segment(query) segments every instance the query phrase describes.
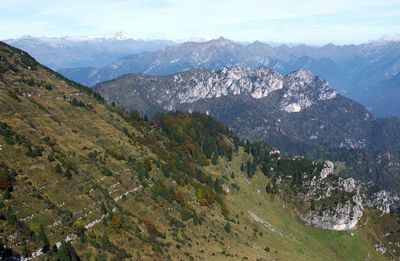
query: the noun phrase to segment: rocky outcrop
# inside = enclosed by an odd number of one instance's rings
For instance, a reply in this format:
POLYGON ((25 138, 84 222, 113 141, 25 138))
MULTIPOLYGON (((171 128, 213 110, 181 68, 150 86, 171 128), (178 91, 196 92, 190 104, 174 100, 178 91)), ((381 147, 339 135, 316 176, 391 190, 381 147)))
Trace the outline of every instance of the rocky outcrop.
POLYGON ((318 228, 336 230, 349 230, 354 229, 363 215, 363 210, 362 199, 360 195, 354 195, 352 199, 344 203, 340 203, 336 205, 333 209, 325 210, 318 213, 314 211, 310 211, 305 214, 300 214, 300 218, 306 223, 314 226, 318 228))
POLYGON ((372 194, 366 202, 366 205, 369 207, 379 209, 382 213, 383 214, 389 213, 400 208, 400 199, 397 193, 393 192, 390 192, 383 190, 377 192, 372 194))
POLYGON ((374 208, 380 210, 383 215, 394 211, 400 209, 400 198, 397 193, 383 190, 374 193, 370 193, 371 188, 373 188, 373 182, 366 183, 350 178, 339 177, 334 175, 334 164, 329 161, 325 161, 322 169, 319 174, 303 182, 305 193, 299 193, 299 197, 306 202, 312 202, 312 206, 310 210, 303 212, 297 211, 299 218, 304 222, 318 228, 336 230, 350 230, 355 228, 362 217, 364 208, 374 208), (320 203, 319 206, 315 207, 316 203, 320 203))

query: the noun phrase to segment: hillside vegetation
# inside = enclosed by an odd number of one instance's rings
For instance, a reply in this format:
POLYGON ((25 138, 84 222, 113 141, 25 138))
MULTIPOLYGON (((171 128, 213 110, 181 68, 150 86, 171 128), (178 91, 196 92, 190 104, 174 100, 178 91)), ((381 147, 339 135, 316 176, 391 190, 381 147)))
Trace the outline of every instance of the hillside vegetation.
POLYGON ((135 113, 126 114, 119 108, 107 105, 97 94, 64 78, 39 64, 24 52, 0 43, 0 188, 1 192, 0 213, 0 252, 4 259, 20 255, 40 260, 271 260, 387 260, 396 256, 397 245, 387 243, 398 240, 397 214, 385 214, 382 218, 377 210, 367 210, 358 227, 351 232, 322 230, 303 224, 297 217, 296 211, 310 208, 310 202, 296 202, 296 192, 301 191, 303 171, 310 178, 319 174, 323 165, 304 159, 290 160, 283 157, 266 144, 251 144, 240 140, 225 127, 205 114, 174 113, 156 116, 151 122, 135 113), (377 244, 383 244, 388 250, 383 256, 375 250, 377 244), (282 175, 283 183, 276 182, 282 175))

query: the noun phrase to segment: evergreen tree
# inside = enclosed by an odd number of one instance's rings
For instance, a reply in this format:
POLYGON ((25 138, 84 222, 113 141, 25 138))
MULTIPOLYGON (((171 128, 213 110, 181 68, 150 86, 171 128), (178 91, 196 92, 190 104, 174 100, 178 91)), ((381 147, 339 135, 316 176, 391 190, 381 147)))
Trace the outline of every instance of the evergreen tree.
POLYGON ((139 112, 135 111, 133 111, 129 114, 129 118, 127 118, 131 121, 136 122, 141 120, 141 118, 139 112))
POLYGON ((211 162, 214 166, 215 165, 218 163, 218 154, 216 153, 214 153, 212 157, 211 162))
POLYGON ((256 165, 250 161, 247 161, 246 165, 246 169, 248 177, 251 178, 254 176, 255 172, 256 165))
POLYGON ((272 187, 270 183, 268 183, 266 187, 266 191, 268 194, 272 194, 273 190, 272 192, 272 187))
POLYGON ((205 183, 206 181, 205 176, 202 170, 201 169, 197 169, 196 174, 196 176, 197 180, 201 182, 201 183, 205 183))
POLYGON ((229 222, 227 222, 224 227, 225 231, 228 233, 232 232, 231 231, 231 228, 229 222))
POLYGON ((39 229, 39 233, 38 235, 39 239, 43 246, 43 252, 47 252, 50 248, 50 246, 48 238, 44 229, 43 225, 40 225, 39 229))
POLYGON ((169 169, 168 165, 164 164, 162 166, 161 164, 161 169, 164 176, 166 177, 170 177, 171 175, 170 169, 169 169))
POLYGON ((249 140, 246 140, 245 142, 244 149, 246 153, 250 153, 251 149, 251 142, 250 144, 249 140))
POLYGON ((30 255, 31 253, 26 242, 24 240, 21 247, 21 255, 22 257, 26 257, 30 255))
POLYGON ((242 161, 240 168, 241 171, 244 172, 246 168, 244 163, 242 161))
POLYGON ((11 199, 11 194, 9 190, 5 191, 3 195, 3 199, 7 200, 11 199))
POLYGON ((58 254, 58 257, 59 261, 79 261, 80 259, 77 255, 74 248, 72 246, 70 242, 68 242, 62 241, 57 256, 58 254))
POLYGON ((222 179, 218 177, 218 179, 217 177, 214 183, 214 189, 217 193, 221 193, 222 191, 223 180, 222 179))
POLYGON ((217 152, 217 145, 215 139, 205 138, 202 148, 203 152, 209 160, 212 156, 214 152, 215 155, 217 152))
POLYGON ((95 261, 107 261, 107 259, 106 255, 102 252, 101 252, 95 257, 95 261))
POLYGON ((57 163, 54 169, 56 173, 60 173, 61 175, 62 171, 63 173, 61 165, 58 163, 57 163))
POLYGON ((229 147, 227 151, 227 157, 228 161, 232 161, 233 155, 233 151, 231 147, 229 147))
POLYGON ((206 179, 207 181, 207 186, 211 188, 213 187, 213 183, 214 183, 212 178, 209 174, 206 179))

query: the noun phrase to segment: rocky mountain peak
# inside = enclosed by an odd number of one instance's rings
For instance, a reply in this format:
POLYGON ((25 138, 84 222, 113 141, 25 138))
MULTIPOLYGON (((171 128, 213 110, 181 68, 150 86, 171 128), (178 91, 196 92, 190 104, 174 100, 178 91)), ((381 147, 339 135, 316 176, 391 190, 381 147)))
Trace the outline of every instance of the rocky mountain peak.
POLYGON ((249 75, 250 72, 246 69, 238 66, 225 66, 220 69, 221 70, 216 71, 216 74, 219 75, 224 78, 228 78, 232 79, 237 80, 248 75, 249 75))
POLYGON ((313 73, 306 69, 301 69, 288 74, 284 79, 286 91, 283 98, 281 105, 281 109, 287 112, 298 112, 303 109, 307 108, 320 101, 331 99, 335 97, 337 93, 331 88, 328 82, 321 78, 313 75, 313 73))
POLYGON ((224 46, 229 45, 234 43, 234 42, 228 39, 221 36, 222 37, 220 37, 216 39, 210 40, 209 43, 216 44, 222 46, 224 46))
POLYGON ((292 82, 299 83, 303 85, 309 85, 315 78, 315 77, 312 72, 308 70, 303 68, 293 72, 289 73, 286 78, 288 82, 292 82))
POLYGON ((319 77, 314 76, 310 71, 304 69, 293 72, 285 77, 270 68, 264 67, 260 67, 256 69, 249 69, 238 66, 226 66, 216 71, 201 69, 193 69, 167 77, 159 78, 166 82, 153 87, 155 96, 157 96, 157 103, 167 110, 172 110, 181 103, 192 103, 198 100, 216 98, 227 96, 234 96, 243 95, 258 99, 264 98, 279 90, 283 90, 276 94, 279 101, 279 107, 281 110, 289 113, 298 112, 315 104, 321 101, 336 97, 336 92, 332 90, 327 82, 319 77), (161 90, 159 86, 165 86, 165 90, 161 90), (165 93, 165 96, 160 97, 159 93, 165 93))

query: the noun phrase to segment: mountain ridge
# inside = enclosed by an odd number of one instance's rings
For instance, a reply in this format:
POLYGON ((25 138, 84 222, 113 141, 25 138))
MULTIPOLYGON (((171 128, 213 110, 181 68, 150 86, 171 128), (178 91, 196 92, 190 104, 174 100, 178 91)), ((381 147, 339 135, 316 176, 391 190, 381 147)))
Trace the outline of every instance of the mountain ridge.
MULTIPOLYGON (((115 61, 104 67, 91 70, 83 69, 84 73, 77 73, 77 69, 64 69, 58 70, 64 75, 87 86, 92 86, 99 82, 115 78, 128 73, 143 73, 154 76, 161 75, 170 75, 193 68, 205 68, 216 70, 224 66, 239 66, 245 68, 253 69, 263 66, 267 66, 285 75, 292 71, 304 68, 324 77, 331 83, 335 90, 349 98, 354 99, 366 106, 377 116, 399 116, 394 99, 383 99, 378 102, 372 98, 378 93, 377 89, 381 91, 385 89, 386 83, 399 72, 400 50, 400 42, 394 41, 374 42, 356 45, 337 45, 329 44, 319 47, 303 45, 290 46, 282 45, 274 46, 257 41, 245 44, 239 43, 224 38, 220 38, 205 42, 189 42, 167 47, 157 51, 131 55, 115 61), (384 88, 372 88, 376 85, 384 88)), ((397 93, 392 93, 396 97, 397 93)))
MULTIPOLYGON (((344 97, 331 89, 329 83, 305 70, 293 72, 284 77, 270 69, 262 68, 253 70, 236 67, 225 67, 217 71, 194 69, 171 76, 154 77, 141 74, 129 74, 114 80, 98 84, 93 88, 110 103, 114 103, 128 111, 136 110, 143 114, 153 115, 158 112, 180 110, 208 113, 234 130, 241 138, 253 141, 268 141, 274 146, 293 155, 310 153, 317 157, 325 156, 326 152, 339 150, 344 155, 349 151, 362 155, 364 150, 370 150, 374 158, 381 157, 386 151, 398 155, 400 146, 398 142, 400 121, 396 118, 388 119, 377 118, 360 104, 344 97)), ((376 166, 376 170, 366 175, 374 178, 378 174, 385 178, 380 183, 397 190, 394 180, 397 180, 397 167, 382 175, 384 166, 376 166)), ((399 158, 395 155, 392 165, 398 167, 399 158)), ((360 177, 365 175, 358 171, 360 177)), ((346 161, 345 157, 339 157, 346 161)))
POLYGON ((32 36, 15 39, 9 39, 4 41, 13 46, 24 50, 37 59, 38 61, 55 70, 65 68, 71 67, 75 68, 80 67, 97 67, 106 66, 109 62, 123 57, 129 55, 146 51, 154 51, 169 45, 174 45, 174 42, 165 40, 143 40, 126 37, 118 34, 112 37, 30 37, 32 36))

